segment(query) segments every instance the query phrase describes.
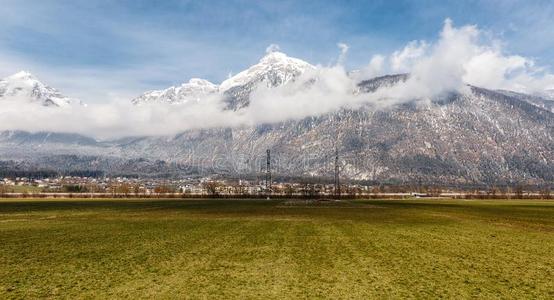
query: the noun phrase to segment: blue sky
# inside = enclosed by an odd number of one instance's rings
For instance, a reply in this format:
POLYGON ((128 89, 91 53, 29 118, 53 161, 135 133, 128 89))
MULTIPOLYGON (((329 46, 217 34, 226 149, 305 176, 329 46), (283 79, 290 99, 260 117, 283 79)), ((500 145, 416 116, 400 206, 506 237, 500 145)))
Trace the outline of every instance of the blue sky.
POLYGON ((456 25, 475 24, 495 38, 502 40, 506 51, 535 59, 538 64, 548 66, 554 64, 554 1, 343 1, 248 1, 244 0, 208 1, 144 1, 14 0, 4 0, 0 8, 0 76, 4 77, 21 69, 29 70, 47 83, 72 96, 91 101, 105 101, 109 98, 127 98, 145 90, 163 88, 186 81, 191 77, 205 78, 216 83, 256 62, 261 57, 269 44, 279 44, 283 52, 316 64, 330 65, 338 56, 337 42, 345 43, 351 46, 346 63, 348 68, 358 68, 366 65, 374 54, 388 54, 413 40, 435 41, 445 19, 450 17, 456 25))

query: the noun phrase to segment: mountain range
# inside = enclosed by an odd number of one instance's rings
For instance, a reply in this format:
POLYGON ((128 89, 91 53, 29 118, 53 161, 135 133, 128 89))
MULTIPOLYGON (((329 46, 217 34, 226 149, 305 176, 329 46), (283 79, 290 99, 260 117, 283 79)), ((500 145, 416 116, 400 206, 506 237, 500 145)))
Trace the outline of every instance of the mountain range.
MULTIPOLYGON (((355 108, 343 108, 321 115, 267 124, 187 130, 176 135, 130 137, 101 141, 81 135, 70 133, 7 131, 0 133, 0 171, 50 170, 60 172, 97 171, 112 175, 165 176, 206 175, 219 174, 225 176, 255 176, 263 169, 266 149, 271 149, 274 171, 278 176, 293 177, 332 178, 335 149, 339 150, 341 175, 345 178, 378 182, 403 183, 487 184, 519 183, 541 184, 554 182, 554 101, 539 96, 469 86, 467 92, 454 91, 436 96, 430 101, 408 101, 382 110, 367 106, 355 108)), ((131 100, 134 105, 180 105, 192 102, 200 102, 211 95, 220 95, 225 109, 239 112, 250 105, 251 93, 260 86, 271 88, 287 85, 316 67, 280 52, 270 52, 254 65, 217 85, 203 79, 193 79, 181 85, 157 91, 150 91, 131 100)), ((29 73, 21 72, 0 81, 0 101, 28 101, 39 105, 55 107, 74 104, 76 101, 43 84, 29 73)), ((354 92, 370 94, 406 81, 410 74, 392 74, 358 81, 354 92)))
POLYGON ((315 67, 299 59, 290 57, 283 53, 279 52, 270 52, 265 56, 256 64, 217 85, 203 79, 194 78, 180 86, 173 86, 164 90, 150 91, 132 100, 132 103, 139 105, 142 104, 155 102, 164 103, 181 104, 193 101, 198 101, 203 98, 212 94, 219 93, 223 95, 228 108, 235 109, 239 109, 248 106, 250 93, 257 87, 261 85, 268 87, 274 87, 286 84, 293 80, 308 70, 315 70, 315 67))

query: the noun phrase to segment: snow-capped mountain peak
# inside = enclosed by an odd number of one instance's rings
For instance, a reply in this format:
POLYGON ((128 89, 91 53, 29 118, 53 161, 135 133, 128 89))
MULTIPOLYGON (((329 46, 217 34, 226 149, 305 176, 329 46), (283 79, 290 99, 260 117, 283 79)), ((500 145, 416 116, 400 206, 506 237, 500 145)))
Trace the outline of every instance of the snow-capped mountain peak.
POLYGON ((191 85, 201 86, 211 88, 216 87, 218 86, 214 84, 207 80, 199 78, 191 78, 188 83, 191 85))
POLYGON ((187 103, 193 101, 197 102, 208 95, 219 94, 223 96, 229 104, 229 107, 234 109, 244 107, 248 102, 248 97, 251 91, 261 83, 269 87, 274 87, 288 83, 309 69, 315 69, 315 67, 304 61, 296 58, 290 57, 283 53, 278 51, 269 51, 266 55, 260 59, 258 63, 228 79, 223 82, 219 86, 203 79, 193 78, 179 86, 172 86, 166 89, 160 90, 149 91, 130 101, 136 105, 148 103, 163 103, 176 104, 187 103))
POLYGON ((272 51, 270 52, 269 52, 259 60, 260 65, 261 64, 285 64, 293 62, 297 64, 307 64, 307 63, 299 59, 293 58, 286 55, 285 53, 277 51, 272 51))
POLYGON ((191 78, 188 83, 184 83, 179 86, 173 86, 163 90, 156 90, 147 92, 132 100, 132 103, 136 105, 155 102, 172 104, 185 103, 193 101, 199 102, 204 97, 218 92, 218 86, 205 79, 195 78, 191 78))
POLYGON ((269 86, 278 86, 286 83, 298 76, 307 70, 315 68, 314 66, 302 60, 288 56, 284 53, 277 51, 273 51, 268 53, 260 59, 258 63, 228 79, 221 83, 220 87, 220 91, 224 92, 234 87, 241 86, 254 82, 264 82, 269 86))
POLYGON ((249 105, 249 97, 252 91, 260 86, 275 87, 283 85, 293 81, 308 70, 315 70, 314 66, 300 59, 290 57, 283 53, 278 51, 270 51, 256 64, 247 69, 224 81, 220 86, 220 92, 224 94, 226 104, 226 108, 235 110, 240 109, 249 105))
POLYGON ((43 83, 36 77, 28 71, 21 71, 0 80, 0 101, 25 101, 33 103, 38 103, 44 106, 55 106, 53 107, 67 106, 77 102, 62 94, 57 90, 43 83))
POLYGON ((33 80, 38 81, 38 80, 34 75, 27 71, 23 70, 20 71, 7 77, 6 79, 15 80, 33 80))

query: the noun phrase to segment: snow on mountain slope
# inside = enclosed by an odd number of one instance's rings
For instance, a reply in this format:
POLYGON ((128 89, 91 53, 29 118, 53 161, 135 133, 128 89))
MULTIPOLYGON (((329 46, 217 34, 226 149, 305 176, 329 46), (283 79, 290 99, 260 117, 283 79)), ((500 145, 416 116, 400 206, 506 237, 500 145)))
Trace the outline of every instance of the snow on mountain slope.
MULTIPOLYGON (((473 87, 466 93, 453 93, 426 103, 406 103, 387 110, 373 110, 366 108, 354 110, 344 109, 320 116, 282 122, 234 128, 221 128, 186 131, 172 138, 164 137, 148 137, 121 144, 120 148, 125 158, 143 158, 175 162, 211 174, 256 174, 264 162, 266 149, 272 149, 280 175, 301 176, 321 176, 333 178, 331 164, 336 141, 340 146, 342 176, 353 179, 400 182, 490 183, 523 182, 548 182, 554 180, 554 130, 554 114, 515 97, 484 89, 473 87)), ((363 82, 360 87, 362 91, 375 89, 403 79, 403 75, 381 77, 363 82)))
POLYGON ((172 104, 185 103, 193 101, 199 102, 204 97, 218 92, 218 86, 206 80, 197 78, 191 78, 188 83, 184 83, 179 86, 173 86, 163 90, 149 91, 132 100, 132 103, 136 105, 155 102, 172 104))
POLYGON ((544 91, 544 95, 543 96, 549 100, 553 100, 554 102, 554 89, 548 89, 544 91))
POLYGON ((254 82, 263 82, 269 87, 275 87, 287 83, 308 69, 316 68, 305 61, 299 59, 290 57, 281 52, 270 52, 265 56, 256 64, 221 83, 220 90, 224 92, 234 87, 241 86, 254 82))
POLYGON ((384 87, 391 87, 395 85, 400 82, 405 82, 408 78, 410 74, 394 74, 390 75, 386 75, 366 80, 362 80, 362 81, 358 83, 358 89, 356 92, 370 93, 374 92, 378 89, 384 87))
POLYGON ((525 94, 511 91, 501 90, 496 91, 507 96, 515 97, 521 100, 529 103, 533 105, 549 111, 553 113, 554 113, 554 100, 548 99, 538 96, 525 94))
POLYGON ((256 64, 221 83, 220 88, 220 92, 224 95, 227 108, 235 110, 248 106, 250 93, 262 83, 267 87, 276 87, 290 82, 308 70, 315 70, 314 66, 306 62, 299 59, 290 57, 281 52, 274 51, 269 53, 265 56, 256 64))
MULTIPOLYGON (((60 170, 102 170, 109 174, 131 174, 153 176, 159 173, 186 174, 249 174, 254 177, 265 162, 265 150, 271 149, 280 176, 320 176, 332 178, 332 158, 338 142, 341 159, 341 174, 346 178, 384 182, 474 184, 548 183, 554 181, 554 113, 531 104, 519 95, 472 87, 468 92, 460 93, 454 92, 425 103, 409 102, 383 110, 373 110, 364 106, 356 110, 343 109, 319 116, 270 124, 223 128, 189 130, 174 136, 126 138, 112 141, 99 142, 83 137, 64 135, 35 134, 20 132, 0 133, 0 160, 20 160, 35 163, 36 168, 60 170)), ((369 93, 405 80, 406 74, 379 77, 359 82, 359 92, 369 93)))
POLYGON ((68 97, 63 95, 57 90, 44 84, 33 75, 30 73, 25 71, 21 71, 17 73, 0 80, 0 101, 25 101, 33 103, 38 103, 44 106, 62 107, 70 105, 76 101, 68 97))
POLYGON ((180 86, 175 86, 162 90, 149 91, 130 101, 136 105, 147 103, 168 103, 172 104, 183 103, 194 101, 199 101, 208 95, 221 94, 229 109, 238 109, 248 105, 248 99, 251 92, 260 84, 264 84, 268 87, 274 87, 282 85, 292 81, 307 70, 316 68, 308 63, 299 59, 290 57, 281 52, 272 51, 258 61, 258 63, 222 82, 219 86, 206 80, 193 78, 188 83, 184 83, 180 86))

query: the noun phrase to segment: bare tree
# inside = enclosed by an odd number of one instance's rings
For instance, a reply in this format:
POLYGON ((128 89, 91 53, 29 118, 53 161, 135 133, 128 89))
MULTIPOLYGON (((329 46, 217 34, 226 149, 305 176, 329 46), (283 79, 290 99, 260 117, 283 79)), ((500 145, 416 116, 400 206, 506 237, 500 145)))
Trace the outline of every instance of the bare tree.
POLYGON ((154 194, 155 192, 158 196, 159 197, 163 194, 172 193, 173 191, 173 190, 170 186, 163 184, 161 185, 159 185, 154 188, 154 194))
POLYGON ((218 194, 218 190, 219 184, 216 182, 214 181, 204 182, 203 185, 204 189, 206 190, 208 194, 214 196, 218 194))
POLYGON ((133 191, 135 195, 136 195, 140 194, 140 185, 138 184, 134 184, 133 187, 133 191))
POLYGON ((2 185, 4 184, 0 185, 0 197, 5 197, 8 192, 8 187, 7 189, 6 185, 2 185))
POLYGON ((294 189, 291 184, 287 184, 285 185, 285 189, 284 191, 286 196, 290 196, 289 197, 293 195, 294 191, 294 189))
POLYGON ((523 193, 524 191, 523 186, 519 185, 517 185, 514 190, 515 196, 518 199, 522 199, 523 197, 523 193))
POLYGON ((550 199, 551 197, 551 191, 550 187, 546 186, 544 186, 540 191, 541 198, 544 199, 550 199))
POLYGON ((131 188, 129 184, 124 183, 120 185, 117 190, 118 192, 118 193, 122 194, 126 197, 128 197, 129 193, 131 192, 131 188))
POLYGON ((493 197, 497 195, 498 191, 499 192, 497 187, 493 185, 494 186, 491 186, 488 190, 488 194, 489 196, 493 196, 493 197))

